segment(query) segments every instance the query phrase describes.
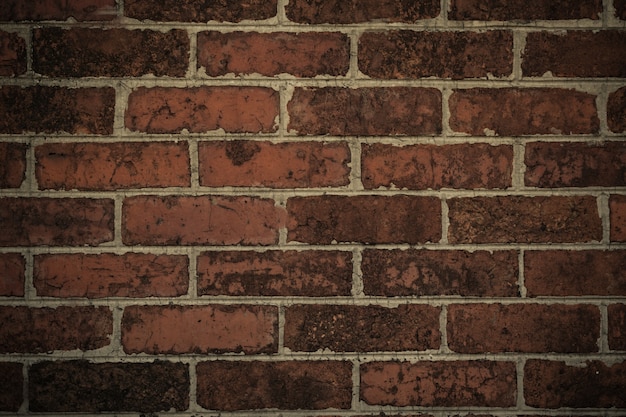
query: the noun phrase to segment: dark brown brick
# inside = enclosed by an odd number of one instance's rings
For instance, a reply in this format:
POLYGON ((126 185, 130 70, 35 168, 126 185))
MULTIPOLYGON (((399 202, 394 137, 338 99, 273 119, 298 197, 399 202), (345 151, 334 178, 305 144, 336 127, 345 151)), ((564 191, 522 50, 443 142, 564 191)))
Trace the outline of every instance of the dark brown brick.
POLYGON ((34 1, 12 0, 3 0, 0 4, 0 21, 10 21, 33 20, 37 21, 46 20, 65 20, 71 17, 79 21, 95 21, 110 20, 116 18, 117 10, 116 0, 67 0, 60 2, 56 0, 40 0, 34 1))
POLYGON ((69 30, 53 27, 47 27, 33 30, 33 71, 51 77, 136 77, 149 74, 157 76, 184 77, 188 69, 189 59, 189 37, 185 30, 172 30, 165 32, 146 30, 130 30, 118 28, 106 29, 73 28, 69 30))
POLYGON ((554 20, 587 19, 598 20, 603 9, 602 0, 554 0, 547 2, 540 0, 516 0, 503 2, 499 0, 452 0, 449 18, 455 20, 498 20, 502 21, 511 20, 554 20))
POLYGON ((602 238, 602 226, 595 197, 588 196, 560 196, 538 197, 512 196, 457 198, 448 200, 450 224, 447 237, 451 243, 532 243, 599 242, 602 238))
POLYGON ((291 0, 286 7, 287 18, 297 23, 318 24, 328 23, 339 24, 346 24, 377 21, 413 23, 419 20, 434 18, 440 14, 440 3, 436 0, 427 0, 416 2, 409 2, 398 0, 325 0, 318 1, 304 0, 291 0))
POLYGON ((456 79, 471 78, 486 78, 489 74, 496 77, 508 76, 512 73, 513 61, 513 37, 510 31, 497 30, 484 32, 468 32, 464 31, 450 32, 401 30, 402 31, 366 32, 359 38, 358 62, 360 71, 373 78, 382 79, 397 79, 431 77, 456 79))
POLYGON ((583 366, 575 365, 569 365, 562 361, 555 361, 531 359, 525 363, 524 394, 526 405, 533 407, 553 409, 565 407, 580 408, 609 408, 613 407, 622 408, 626 407, 626 398, 624 394, 626 390, 626 362, 616 363, 612 365, 607 365, 600 361, 587 361, 583 366))
POLYGON ((612 304, 608 306, 608 345, 611 350, 617 350, 626 351, 626 304, 612 304))
POLYGON ((0 142, 0 188, 19 188, 22 184, 25 178, 26 168, 26 152, 28 148, 28 145, 20 143, 0 142))
POLYGON ((626 87, 623 87, 609 94, 607 106, 607 116, 608 126, 611 131, 617 133, 626 132, 626 87))
POLYGON ((287 105, 290 119, 288 129, 296 132, 300 135, 434 135, 441 132, 442 126, 441 94, 439 90, 432 88, 390 87, 360 88, 354 89, 335 87, 323 88, 296 88, 291 99, 287 105))
POLYGON ((227 2, 199 2, 195 0, 125 0, 124 7, 125 15, 132 18, 143 20, 166 21, 198 22, 202 23, 210 21, 229 22, 239 22, 243 20, 264 20, 275 16, 277 12, 277 0, 231 0, 227 2))
MULTIPOLYGON (((27 68, 26 59, 26 40, 15 33, 0 30, 0 76, 17 76, 25 73, 27 68)), ((1 11, 2 6, 0 4, 0 17, 2 12, 1 11)))
POLYGON ((516 402, 516 377, 515 362, 475 361, 434 361, 410 363, 406 362, 370 362, 361 365, 360 399, 370 405, 375 405, 438 407, 513 407, 516 402))
POLYGON ((622 20, 626 20, 626 0, 614 0, 613 4, 615 9, 615 16, 620 19, 622 20))
POLYGON ((26 265, 24 257, 20 254, 16 253, 8 253, 4 254, 0 254, 0 297, 7 296, 13 296, 20 297, 24 296, 25 269, 26 265))
POLYGON ((189 387, 190 381, 188 364, 159 361, 140 363, 91 363, 80 359, 80 361, 46 361, 33 364, 29 372, 29 398, 30 412, 101 412, 105 411, 122 412, 134 412, 183 411, 189 407, 189 387))
POLYGON ((261 252, 253 251, 231 251, 205 252, 198 257, 197 265, 198 277, 198 295, 259 296, 299 296, 320 297, 325 296, 350 295, 352 286, 352 252, 311 250, 303 251, 274 251, 261 252))
POLYGON ((468 252, 464 251, 394 250, 372 250, 363 251, 361 268, 363 276, 364 291, 366 295, 381 296, 436 296, 447 295, 468 296, 513 297, 518 296, 517 278, 518 274, 518 256, 516 251, 497 251, 493 252, 481 251, 468 252))
POLYGON ((616 242, 626 242, 626 195, 612 195, 609 200, 610 214, 610 240, 616 242))
POLYGON ((224 411, 251 410, 274 408, 285 410, 307 409, 314 410, 330 408, 349 409, 351 405, 352 379, 352 366, 351 362, 327 361, 246 362, 228 361, 200 362, 197 366, 197 400, 199 405, 207 409, 224 411))
POLYGON ((289 198, 287 202, 288 219, 288 240, 317 244, 328 244, 332 242, 389 243, 408 243, 412 244, 439 241, 441 237, 441 206, 439 198, 400 195, 390 196, 377 196, 371 195, 353 196, 325 195, 323 196, 301 197, 289 198))
POLYGON ((5 412, 17 412, 21 406, 23 399, 23 366, 21 363, 5 362, 0 362, 0 411, 5 412))

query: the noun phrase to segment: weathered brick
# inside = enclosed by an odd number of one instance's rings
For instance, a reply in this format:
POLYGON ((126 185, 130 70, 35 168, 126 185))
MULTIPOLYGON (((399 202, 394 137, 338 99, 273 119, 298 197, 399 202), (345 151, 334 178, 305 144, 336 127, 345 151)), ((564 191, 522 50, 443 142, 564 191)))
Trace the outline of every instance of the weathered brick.
POLYGON ((288 129, 295 131, 300 135, 435 135, 442 131, 441 91, 432 88, 390 87, 358 88, 354 89, 335 87, 323 88, 296 88, 287 106, 290 119, 288 129))
POLYGON ((194 133, 201 133, 221 129, 229 133, 267 133, 276 131, 275 120, 278 116, 279 93, 271 88, 257 87, 207 87, 185 88, 156 87, 152 88, 140 87, 132 92, 129 97, 125 118, 126 127, 131 130, 149 133, 179 133, 184 130, 194 133))
POLYGON ((231 0, 227 2, 199 2, 195 0, 125 0, 124 7, 124 14, 129 17, 142 20, 167 21, 198 22, 202 23, 210 21, 229 22, 239 22, 243 20, 264 20, 275 16, 277 12, 277 0, 231 0))
POLYGON ((626 195, 612 195, 609 200, 610 214, 610 240, 618 242, 626 242, 626 195))
POLYGON ((198 295, 259 296, 350 296, 352 286, 352 252, 311 250, 305 251, 280 251, 272 250, 263 252, 253 251, 232 251, 204 252, 197 259, 198 282, 198 295))
POLYGON ((587 134, 598 133, 599 123, 594 95, 570 89, 548 88, 500 88, 496 89, 484 88, 472 88, 470 89, 455 89, 451 96, 449 104, 451 113, 450 126, 454 131, 476 135, 485 135, 494 134, 498 135, 575 134, 587 134))
POLYGON ((40 0, 34 1, 12 0, 3 0, 0 4, 0 21, 9 21, 32 20, 38 21, 47 20, 65 20, 71 17, 79 21, 88 21, 92 20, 97 21, 115 19, 117 11, 116 0, 67 0, 60 2, 56 0, 40 0))
POLYGON ((189 149, 188 143, 182 141, 177 143, 171 142, 136 143, 131 142, 121 143, 47 143, 35 148, 37 181, 40 189, 114 190, 128 188, 189 186, 191 181, 189 149))
POLYGON ((249 362, 231 361, 211 361, 197 363, 197 400, 199 405, 207 409, 228 411, 276 408, 283 410, 305 409, 312 410, 331 408, 342 409, 349 409, 351 404, 352 380, 352 363, 345 361, 297 361, 269 362, 253 361, 249 362))
POLYGON ((120 255, 103 253, 91 255, 87 254, 50 254, 38 255, 34 257, 33 275, 34 285, 39 296, 100 298, 107 297, 172 297, 186 295, 188 287, 188 257, 178 255, 159 255, 132 253, 120 255))
POLYGON ((477 360, 475 361, 435 361, 411 363, 407 362, 370 362, 361 365, 360 399, 370 405, 445 407, 466 407, 470 406, 487 407, 510 407, 516 404, 516 371, 514 362, 502 362, 477 360))
POLYGON ((512 185, 513 148, 507 145, 493 146, 489 144, 425 145, 396 146, 388 144, 376 143, 362 145, 362 181, 365 189, 375 189, 381 187, 397 187, 403 189, 430 189, 453 188, 459 189, 494 188, 506 188, 512 185))
POLYGON ((618 133, 626 132, 626 87, 623 87, 609 94, 607 106, 607 120, 609 129, 613 132, 618 133))
POLYGON ((528 296, 534 297, 549 296, 626 296, 626 250, 585 250, 579 251, 551 250, 549 251, 526 251, 524 255, 524 281, 528 296))
POLYGON ((626 304, 612 304, 608 306, 608 345, 611 350, 619 350, 626 351, 626 304))
POLYGON ((471 32, 461 31, 453 32, 400 30, 402 31, 368 32, 362 34, 359 40, 358 62, 360 71, 373 78, 383 79, 435 77, 456 79, 469 78, 485 78, 489 75, 500 77, 511 75, 513 65, 513 37, 510 31, 496 30, 484 32, 471 32))
POLYGON ((440 12, 440 3, 436 0, 426 0, 418 2, 408 2, 397 0, 323 0, 319 1, 303 0, 290 0, 286 7, 287 18, 297 23, 318 24, 328 23, 339 24, 345 24, 380 21, 387 22, 398 22, 411 23, 421 20, 437 17, 440 12))
POLYGON ((607 365, 600 361, 587 361, 582 365, 569 365, 562 361, 554 361, 534 359, 529 359, 526 363, 524 371, 524 395, 527 406, 553 409, 565 407, 586 408, 609 408, 613 407, 622 408, 626 407, 626 398, 624 394, 626 390, 626 362, 616 363, 612 365, 607 365))
POLYGON ((620 19, 625 20, 626 20, 626 0, 614 0, 613 4, 615 9, 615 16, 620 19))
POLYGON ((0 362, 0 411, 5 412, 17 412, 19 409, 23 401, 23 367, 21 363, 5 362, 0 362))
POLYGON ((0 254, 0 296, 15 296, 20 297, 24 296, 25 268, 26 265, 24 257, 20 254, 16 253, 6 253, 4 254, 0 254))
POLYGON ((585 242, 600 241, 602 237, 602 225, 595 197, 588 196, 559 196, 537 197, 512 196, 457 198, 448 200, 450 224, 447 237, 451 243, 530 243, 585 242))
POLYGON ((102 88, 81 88, 73 89, 61 87, 54 87, 36 86, 23 88, 18 86, 1 86, 0 91, 0 133, 17 134, 29 132, 42 133, 66 132, 73 134, 91 134, 108 135, 113 132, 113 124, 115 101, 115 89, 106 87, 102 88))
POLYGON ((412 244, 439 241, 441 237, 441 206, 439 198, 400 195, 390 196, 378 196, 370 195, 354 196, 325 195, 319 196, 289 198, 287 202, 288 220, 288 240, 317 244, 328 244, 332 242, 389 243, 408 243, 412 244))
POLYGON ((596 186, 617 187, 626 185, 626 177, 623 172, 626 165, 626 143, 622 141, 606 142, 598 145, 578 142, 572 143, 562 143, 536 142, 527 144, 525 152, 525 185, 547 188, 554 187, 591 187, 596 186))
POLYGON ((185 30, 172 30, 165 32, 146 30, 130 30, 118 28, 107 29, 73 28, 69 30, 55 27, 47 27, 33 30, 33 70, 46 76, 57 77, 136 77, 149 74, 160 76, 183 77, 188 69, 189 59, 189 37, 185 30))
POLYGON ((296 305, 287 308, 285 312, 285 346, 293 351, 304 351, 311 352, 328 349, 335 352, 409 351, 438 349, 440 344, 439 320, 440 308, 424 305, 401 305, 395 308, 375 306, 325 305, 296 305))
POLYGON ((258 353, 276 353, 278 346, 278 309, 272 306, 219 305, 211 306, 155 306, 130 306, 125 308, 122 320, 122 344, 126 353, 148 353, 153 354, 168 353, 172 354, 191 353, 231 352, 251 354, 258 353))
POLYGON ((518 257, 516 251, 497 251, 493 252, 481 251, 469 252, 465 251, 395 250, 378 250, 368 249, 363 252, 361 268, 365 295, 378 296, 440 296, 445 295, 470 296, 513 297, 518 296, 517 278, 518 274, 518 257))
POLYGON ((25 198, 0 198, 0 231, 0 246, 37 246, 41 245, 54 246, 77 246, 88 245, 95 246, 114 239, 114 201, 110 199, 64 198, 25 198))
MULTIPOLYGON (((26 43, 25 39, 15 33, 0 30, 0 76, 17 76, 25 73, 27 68, 26 59, 26 43)), ((2 6, 0 6, 0 17, 1 15, 1 10, 2 6)))
POLYGON ((131 245, 195 245, 206 244, 229 245, 267 245, 277 243, 279 230, 284 223, 284 210, 275 206, 274 200, 251 197, 224 196, 207 195, 194 197, 178 196, 138 196, 125 199, 122 210, 122 238, 125 243, 131 245))
POLYGON ((516 0, 504 2, 497 0, 452 0, 451 9, 448 15, 451 20, 497 20, 501 21, 512 20, 554 20, 587 19, 598 20, 603 10, 602 0, 555 0, 548 2, 541 0, 516 0))
POLYGON ((285 188, 344 186, 349 184, 349 165, 351 157, 347 143, 300 142, 278 143, 236 140, 237 141, 201 142, 198 147, 199 161, 199 179, 201 185, 213 187, 232 186, 243 186, 285 188))
POLYGON ((146 363, 93 363, 83 360, 76 361, 45 361, 32 364, 29 373, 29 402, 30 412, 97 412, 110 411, 117 412, 132 412, 185 411, 189 405, 189 390, 190 378, 187 364, 158 361, 146 363))
POLYGON ((0 353, 44 353, 59 350, 72 350, 79 349, 83 351, 96 349, 109 345, 112 332, 112 311, 107 307, 75 306, 77 307, 62 306, 55 308, 31 308, 24 306, 11 307, 3 305, 0 309, 0 322, 4 323, 0 329, 0 353))
POLYGON ((267 76, 274 76, 285 73, 299 77, 313 77, 319 75, 341 76, 346 74, 349 68, 350 54, 350 44, 347 35, 339 32, 304 32, 300 33, 278 32, 267 33, 249 32, 233 32, 223 33, 216 31, 208 31, 198 33, 198 68, 204 68, 208 76, 220 76, 232 73, 237 75, 256 74, 267 76))
POLYGON ((26 152, 28 148, 28 145, 21 143, 0 142, 0 188, 19 188, 22 184, 25 178, 26 164, 26 152))
POLYGON ((600 32, 586 31, 569 31, 565 33, 555 33, 546 31, 529 33, 526 38, 525 48, 522 54, 522 70, 524 76, 542 76, 547 72, 551 72, 553 76, 562 77, 626 77, 626 31, 605 30, 600 32))

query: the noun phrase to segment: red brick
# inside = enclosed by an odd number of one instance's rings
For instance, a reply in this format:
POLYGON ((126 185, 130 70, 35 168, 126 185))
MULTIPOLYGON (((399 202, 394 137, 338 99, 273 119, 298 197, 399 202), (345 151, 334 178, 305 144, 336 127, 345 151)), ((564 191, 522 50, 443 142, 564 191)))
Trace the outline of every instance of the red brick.
POLYGON ((626 132, 626 87, 623 87, 609 94, 607 106, 607 116, 608 126, 611 131, 617 133, 626 132))
POLYGON ((253 197, 223 196, 204 195, 195 197, 175 196, 139 196, 126 198, 123 205, 122 236, 125 243, 131 245, 211 245, 268 245, 277 243, 279 230, 284 222, 284 210, 276 206, 273 200, 253 197))
POLYGON ((345 361, 296 361, 274 362, 211 361, 197 363, 197 400, 199 405, 207 409, 229 411, 266 409, 271 408, 285 410, 307 409, 314 410, 330 408, 349 409, 351 404, 352 380, 352 363, 345 361))
POLYGON ((528 296, 534 297, 549 296, 626 296, 626 250, 613 250, 609 251, 599 250, 567 251, 551 250, 549 251, 526 251, 524 257, 524 280, 528 296))
POLYGON ((228 133, 266 133, 276 131, 275 120, 278 116, 279 98, 278 92, 270 88, 256 87, 213 87, 179 88, 160 87, 150 88, 140 87, 130 94, 125 119, 126 127, 131 130, 149 133, 179 133, 185 129, 192 133, 200 133, 222 129, 228 133))
POLYGON ((600 335, 600 312, 598 308, 590 305, 528 304, 523 305, 517 304, 508 305, 496 304, 449 305, 447 319, 448 345, 451 350, 459 353, 510 352, 520 352, 529 353, 540 352, 577 353, 598 352, 597 342, 600 335))
POLYGON ((188 285, 188 260, 187 256, 128 253, 121 255, 103 253, 95 255, 83 254, 58 254, 36 255, 34 259, 34 284, 38 296, 103 298, 108 297, 173 297, 187 294, 188 285))
POLYGON ((504 2, 497 0, 452 0, 449 18, 455 20, 519 20, 523 21, 530 20, 554 20, 587 19, 598 20, 603 10, 602 0, 555 0, 548 2, 541 0, 516 0, 504 2))
POLYGON ((148 74, 159 76, 184 77, 187 71, 189 63, 189 37, 185 30, 172 30, 165 32, 146 30, 128 30, 119 28, 105 29, 73 28, 69 30, 55 27, 33 29, 33 71, 51 77, 136 77, 148 74))
MULTIPOLYGON (((27 69, 26 58, 26 44, 25 39, 14 33, 4 31, 0 29, 0 76, 6 76, 8 77, 20 75, 25 73, 27 69)), ((0 14, 2 7, 0 4, 0 14)))
POLYGON ((287 18, 297 23, 320 24, 326 23, 341 24, 346 24, 368 22, 398 22, 411 23, 421 20, 437 17, 440 12, 440 3, 436 0, 428 0, 417 2, 406 2, 395 0, 324 0, 313 2, 309 0, 290 0, 286 7, 287 18))
POLYGON ((584 31, 569 31, 565 33, 539 32, 532 32, 527 35, 525 48, 522 54, 522 70, 524 76, 542 76, 547 72, 551 72, 553 76, 562 77, 626 77, 626 31, 609 31, 605 30, 600 32, 584 31))
POLYGON ((360 399, 370 405, 445 407, 466 407, 470 406, 487 407, 513 407, 516 402, 516 371, 514 362, 502 362, 477 360, 475 361, 435 361, 411 363, 407 362, 370 362, 361 365, 360 399))
POLYGON ((122 344, 126 353, 172 354, 193 353, 220 353, 227 352, 252 354, 265 353, 276 353, 278 346, 278 312, 276 307, 270 306, 221 305, 209 306, 130 306, 125 308, 122 320, 122 344))
POLYGON ((401 305, 395 308, 388 308, 379 306, 328 305, 297 305, 285 308, 285 346, 293 351, 302 351, 313 352, 328 349, 335 352, 413 351, 439 348, 441 336, 439 329, 440 308, 424 305, 401 305))
POLYGON ((79 21, 88 21, 92 20, 97 21, 115 19, 117 11, 116 0, 67 0, 60 2, 56 0, 38 0, 34 1, 12 0, 3 0, 0 4, 0 21, 9 21, 32 20, 38 21, 45 20, 65 20, 71 17, 79 21))
POLYGON ((352 252, 311 250, 302 251, 232 251, 204 252, 197 259, 198 283, 198 294, 215 296, 219 295, 236 296, 306 296, 313 297, 350 295, 352 286, 352 252))
POLYGON ((448 200, 450 223, 448 237, 450 243, 556 243, 601 241, 602 237, 602 226, 595 197, 588 196, 559 196, 537 197, 513 196, 499 196, 494 197, 456 198, 448 200))
POLYGON ((613 304, 608 306, 608 342, 610 350, 619 350, 626 351, 626 304, 613 304))
POLYGON ((626 407, 626 398, 623 394, 626 390, 626 362, 616 363, 612 365, 607 365, 600 361, 587 361, 582 365, 569 365, 562 361, 554 361, 534 359, 530 359, 525 364, 524 393, 526 405, 533 407, 554 409, 563 407, 582 408, 609 408, 613 407, 622 408, 626 407))
POLYGON ((40 189, 112 190, 128 188, 190 186, 191 181, 189 147, 187 142, 169 142, 137 143, 128 142, 126 143, 46 143, 36 148, 36 176, 40 189))
POLYGON ((201 185, 213 187, 232 186, 243 186, 285 188, 345 186, 350 182, 349 175, 350 151, 346 143, 299 142, 278 143, 236 140, 238 141, 205 142, 199 143, 199 177, 201 185))
POLYGON ((454 131, 476 135, 494 134, 498 135, 573 134, 587 134, 598 133, 599 123, 594 95, 570 89, 546 88, 501 88, 497 89, 483 88, 474 88, 470 89, 455 89, 450 98, 450 125, 454 131))
POLYGON ((277 0, 233 0, 226 2, 199 2, 195 0, 125 0, 124 7, 125 16, 142 20, 197 22, 202 23, 210 21, 229 22, 239 22, 243 20, 263 20, 276 16, 277 10, 277 0))
POLYGON ((612 195, 609 200, 610 214, 610 240, 616 242, 626 242, 626 195, 612 195))
POLYGON ((21 363, 5 362, 0 362, 0 411, 5 412, 17 412, 19 409, 23 401, 23 367, 21 363))
POLYGON ((0 254, 0 297, 5 296, 15 296, 20 297, 24 296, 25 268, 26 265, 24 257, 20 254, 16 253, 8 253, 4 254, 0 254))
POLYGON ((19 188, 22 184, 25 178, 26 164, 26 152, 28 148, 27 144, 17 143, 0 142, 0 188, 19 188))
POLYGON ((400 195, 390 196, 378 196, 370 195, 354 196, 325 195, 319 196, 289 198, 287 202, 288 220, 288 240, 317 244, 328 244, 334 242, 387 243, 407 243, 411 244, 440 241, 441 235, 441 206, 439 198, 400 195))
POLYGON ((233 32, 223 33, 216 31, 208 31, 198 33, 198 68, 204 67, 208 76, 220 76, 232 73, 237 75, 256 74, 267 76, 274 76, 285 73, 300 77, 313 77, 319 75, 341 76, 346 74, 349 68, 350 54, 350 44, 347 35, 339 32, 304 32, 300 33, 278 32, 267 33, 249 32, 233 32))
POLYGON ((0 236, 0 246, 81 246, 86 245, 95 246, 114 239, 114 201, 110 199, 64 198, 57 199, 51 198, 1 198, 0 203, 0 228, 3 232, 0 236))
POLYGON ((362 150, 362 181, 366 189, 394 186, 403 189, 430 189, 453 188, 458 189, 467 188, 471 189, 482 188, 506 188, 512 185, 513 148, 507 145, 493 146, 489 144, 423 145, 396 146, 387 144, 376 143, 374 144, 364 144, 362 150))
POLYGON ((290 119, 288 129, 296 131, 300 135, 435 135, 442 131, 441 92, 433 88, 392 87, 359 88, 354 89, 335 87, 324 88, 296 88, 291 99, 287 105, 290 119))
POLYGON ((516 251, 497 251, 493 252, 481 251, 468 252, 464 251, 396 250, 380 250, 368 249, 363 252, 361 268, 365 294, 375 296, 443 296, 448 295, 489 297, 518 297, 518 256, 516 251))
POLYGON ((513 39, 512 32, 499 30, 483 32, 441 32, 400 30, 402 31, 368 32, 361 35, 359 42, 358 61, 360 71, 373 78, 384 79, 397 79, 431 77, 456 79, 471 78, 486 78, 488 74, 498 77, 508 76, 512 73, 513 61, 513 39))
POLYGON ((18 86, 1 86, 0 91, 0 133, 17 134, 29 132, 46 133, 66 132, 72 134, 91 134, 108 135, 112 134, 115 102, 115 90, 111 88, 82 88, 72 89, 61 87, 54 87, 36 86, 23 88, 18 86))
POLYGON ((547 188, 554 187, 591 187, 596 186, 617 187, 626 185, 626 177, 623 172, 626 164, 626 143, 621 141, 605 142, 599 145, 584 143, 558 143, 538 142, 526 144, 525 161, 526 166, 525 179, 525 185, 547 188))
POLYGON ((3 325, 0 329, 0 353, 45 353, 57 350, 65 351, 78 349, 84 351, 96 349, 109 345, 112 332, 112 311, 107 307, 79 306, 75 307, 63 306, 55 308, 30 308, 25 306, 11 307, 3 305, 0 309, 0 321, 3 325))
POLYGON ((93 363, 83 360, 77 361, 45 361, 36 363, 31 366, 29 374, 29 409, 34 412, 93 412, 112 411, 116 412, 133 411, 137 412, 184 411, 189 407, 189 390, 190 378, 187 364, 158 361, 147 363, 93 363))

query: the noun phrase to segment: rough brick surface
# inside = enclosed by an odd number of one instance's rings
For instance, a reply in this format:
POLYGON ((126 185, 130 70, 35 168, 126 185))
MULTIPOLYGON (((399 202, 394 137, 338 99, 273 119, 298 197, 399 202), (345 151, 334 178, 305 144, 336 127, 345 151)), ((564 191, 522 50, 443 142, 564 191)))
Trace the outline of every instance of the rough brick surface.
POLYGON ((36 255, 34 259, 33 274, 34 285, 39 296, 100 298, 107 297, 172 297, 186 295, 188 287, 188 257, 178 255, 158 255, 131 253, 120 255, 103 253, 95 255, 83 254, 58 254, 36 255))
POLYGON ((614 3, 615 12, 615 16, 619 18, 619 19, 626 20, 626 0, 614 0, 613 5, 614 3))
POLYGON ((215 31, 198 33, 198 68, 203 67, 209 76, 220 76, 232 73, 237 75, 254 74, 273 76, 286 73, 299 77, 313 77, 318 75, 345 76, 349 68, 350 54, 350 45, 347 35, 337 32, 311 32, 299 33, 277 32, 268 33, 248 32, 235 32, 223 33, 215 31))
POLYGON ((26 164, 26 154, 28 147, 26 144, 18 143, 0 142, 0 188, 19 188, 22 184, 25 178, 26 164))
POLYGON ((510 407, 515 405, 516 391, 516 371, 514 362, 497 362, 478 360, 476 361, 439 361, 410 363, 406 362, 369 362, 361 365, 360 398, 368 404, 373 405, 442 407, 466 407, 470 406, 487 407, 510 407))
POLYGON ((189 407, 189 370, 186 364, 161 361, 142 363, 94 363, 81 361, 46 361, 33 364, 29 372, 29 398, 30 410, 34 412, 100 412, 104 411, 123 412, 132 412, 183 411, 189 407))
POLYGON ((40 0, 34 1, 12 0, 4 0, 0 5, 0 21, 40 20, 65 20, 71 17, 79 21, 88 21, 92 20, 97 21, 115 19, 117 7, 115 0, 69 0, 61 2, 54 0, 40 0))
POLYGON ((198 404, 207 409, 229 411, 275 408, 283 410, 305 409, 312 410, 331 408, 342 409, 350 408, 352 393, 352 366, 351 362, 327 361, 246 362, 226 361, 210 361, 197 364, 197 386, 198 404))
POLYGON ((592 19, 597 20, 603 9, 601 0, 559 0, 548 2, 541 0, 518 0, 503 2, 499 0, 451 0, 451 9, 448 15, 453 20, 497 20, 501 21, 512 20, 555 20, 578 19, 592 19))
POLYGON ((434 32, 401 30, 403 31, 365 32, 359 39, 358 63, 360 71, 373 78, 382 79, 435 77, 456 79, 469 78, 486 78, 488 74, 497 77, 509 76, 512 72, 513 60, 513 37, 511 31, 463 32, 434 32))
POLYGON ((450 223, 447 237, 451 243, 531 243, 587 242, 600 241, 602 237, 602 226, 595 197, 586 196, 560 196, 538 197, 503 196, 496 197, 455 198, 448 201, 450 223))
POLYGON ((411 23, 424 19, 438 17, 440 10, 440 3, 436 0, 428 0, 417 2, 407 2, 399 0, 385 0, 381 1, 369 0, 323 0, 319 1, 301 0, 291 0, 286 7, 287 18, 297 23, 318 24, 328 23, 341 24, 348 24, 374 21, 411 23))
POLYGON ((4 254, 0 254, 0 297, 5 296, 15 296, 19 297, 24 296, 25 267, 26 265, 24 257, 20 254, 12 253, 8 253, 4 254))
POLYGON ((613 132, 617 133, 626 132, 626 87, 623 87, 609 94, 607 106, 607 118, 609 129, 613 132))
POLYGON ((5 412, 17 412, 19 409, 23 401, 23 376, 22 369, 23 367, 21 363, 7 362, 0 362, 0 411, 5 412))
POLYGON ((349 296, 352 288, 352 256, 351 252, 309 250, 305 251, 273 251, 264 252, 248 251, 230 251, 206 252, 200 255, 197 262, 198 280, 198 295, 259 296, 349 296))
POLYGON ((111 190, 127 188, 190 186, 190 160, 188 143, 182 141, 177 143, 169 142, 139 143, 47 143, 35 148, 37 181, 40 189, 91 190, 111 190))
POLYGON ((361 174, 363 186, 367 189, 393 186, 403 189, 430 189, 453 188, 457 189, 496 188, 506 188, 511 186, 513 161, 513 148, 507 145, 495 146, 485 144, 439 145, 412 145, 400 147, 386 144, 363 144, 361 174))
POLYGON ((350 151, 346 143, 299 142, 278 143, 236 140, 237 141, 205 142, 199 144, 199 177, 201 185, 213 187, 230 186, 247 186, 281 188, 318 187, 343 186, 348 185, 350 170, 348 166, 351 160, 350 151))
POLYGON ((1 86, 0 91, 0 133, 15 134, 31 132, 40 133, 49 133, 66 132, 72 134, 91 134, 108 135, 112 133, 115 101, 115 92, 113 88, 79 88, 73 89, 61 87, 51 87, 37 86, 24 88, 17 86, 1 86))
POLYGON ((608 339, 609 349, 616 350, 626 351, 626 304, 613 304, 608 306, 608 339))
POLYGON ((492 253, 484 251, 467 252, 463 251, 397 250, 370 250, 363 251, 361 268, 363 276, 364 291, 366 295, 381 296, 436 296, 441 295, 511 297, 517 296, 518 257, 516 251, 497 251, 492 253))
POLYGON ((454 131, 476 135, 496 135, 577 134, 590 134, 598 132, 599 122, 594 95, 570 89, 546 88, 503 88, 497 89, 479 88, 457 89, 452 93, 449 104, 451 113, 450 126, 454 131))
POLYGON ((388 87, 351 89, 334 87, 324 88, 296 88, 287 106, 290 119, 288 129, 302 135, 432 135, 442 132, 441 92, 432 88, 388 87))
POLYGON ((33 30, 33 70, 38 73, 53 77, 135 77, 145 75, 180 77, 185 75, 189 61, 189 38, 187 32, 180 30, 171 30, 167 32, 160 32, 148 30, 130 30, 115 28, 104 30, 100 29, 74 28, 68 30, 60 28, 49 27, 33 30))
POLYGON ((318 244, 328 244, 332 242, 389 243, 414 243, 437 242, 441 237, 441 204, 437 198, 400 195, 392 196, 351 196, 325 195, 308 197, 294 197, 287 200, 288 222, 288 240, 318 244))
POLYGON ((623 394, 626 390, 626 362, 616 363, 612 365, 608 365, 600 361, 588 361, 581 366, 576 364, 569 365, 565 362, 530 359, 526 363, 525 367, 524 392, 525 401, 528 406, 554 409, 564 407, 589 408, 597 408, 626 407, 626 398, 623 394))
POLYGON ((277 0, 237 0, 225 2, 199 2, 195 0, 126 0, 124 4, 124 12, 127 17, 143 20, 166 21, 199 22, 217 21, 224 22, 239 22, 243 20, 264 20, 275 16, 277 12, 277 0))
POLYGON ((0 30, 0 76, 17 76, 25 73, 27 68, 26 59, 26 44, 25 39, 21 37, 17 34, 0 30))
POLYGON ((626 242, 626 195, 612 195, 609 200, 610 214, 610 240, 618 242, 626 242))
POLYGON ((0 306, 0 322, 4 323, 0 330, 0 353, 44 353, 59 350, 72 350, 79 349, 83 351, 96 349, 109 345, 112 331, 112 311, 107 307, 75 307, 39 308, 0 306))
POLYGON ((114 236, 114 201, 109 199, 67 198, 62 199, 46 198, 23 198, 0 198, 0 228, 3 232, 0 236, 0 246, 64 246, 97 245, 101 243, 111 241, 114 236))
POLYGON ((278 312, 275 306, 246 306, 242 305, 226 306, 160 306, 130 306, 125 308, 122 320, 122 343, 126 353, 148 353, 152 354, 167 353, 171 354, 192 353, 215 353, 230 352, 251 354, 256 353, 273 353, 277 352, 278 336, 278 312))
POLYGON ((528 296, 538 297, 543 296, 626 296, 626 251, 622 250, 607 251, 603 250, 561 251, 549 250, 551 251, 526 251, 524 257, 524 281, 528 296))

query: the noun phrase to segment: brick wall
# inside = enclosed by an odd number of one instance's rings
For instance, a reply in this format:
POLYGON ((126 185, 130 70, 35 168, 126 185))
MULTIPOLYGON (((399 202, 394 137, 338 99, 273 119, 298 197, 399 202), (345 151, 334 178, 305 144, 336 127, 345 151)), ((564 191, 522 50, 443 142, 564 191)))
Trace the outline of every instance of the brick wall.
POLYGON ((242 0, 220 1, 178 0, 2 0, 0 12, 0 414, 121 413, 125 415, 198 416, 278 416, 481 415, 502 416, 561 415, 616 416, 626 414, 626 2, 622 0, 242 0))

